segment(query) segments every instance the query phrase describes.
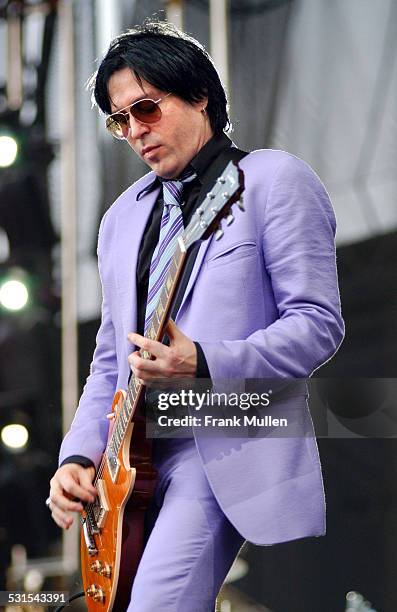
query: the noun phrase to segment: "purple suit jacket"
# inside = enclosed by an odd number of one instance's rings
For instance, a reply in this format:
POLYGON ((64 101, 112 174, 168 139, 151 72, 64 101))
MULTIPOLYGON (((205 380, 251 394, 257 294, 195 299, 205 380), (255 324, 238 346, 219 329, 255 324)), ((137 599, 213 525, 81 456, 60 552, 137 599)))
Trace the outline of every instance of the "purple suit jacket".
MULTIPOLYGON (((212 379, 281 378, 306 378, 335 353, 343 337, 335 257, 335 218, 329 198, 320 180, 307 164, 291 154, 277 150, 259 150, 251 153, 239 163, 245 174, 245 212, 235 209, 236 219, 219 242, 211 238, 201 245, 175 321, 191 339, 201 342, 212 379)), ((304 392, 280 404, 280 414, 291 407, 300 417, 304 436, 244 438, 195 436, 197 448, 213 492, 226 516, 248 541, 264 545, 325 533, 325 506, 320 464, 305 396, 304 392)), ((125 191, 105 214, 99 231, 98 256, 103 292, 102 319, 90 373, 73 423, 62 444, 59 461, 76 454, 89 457, 97 467, 107 441, 108 422, 105 417, 117 388, 126 388, 129 372, 127 357, 134 348, 127 339, 127 333, 136 329, 137 303, 135 276, 140 242, 150 213, 158 195, 157 189, 136 201, 136 196, 154 177, 150 172, 125 191)))

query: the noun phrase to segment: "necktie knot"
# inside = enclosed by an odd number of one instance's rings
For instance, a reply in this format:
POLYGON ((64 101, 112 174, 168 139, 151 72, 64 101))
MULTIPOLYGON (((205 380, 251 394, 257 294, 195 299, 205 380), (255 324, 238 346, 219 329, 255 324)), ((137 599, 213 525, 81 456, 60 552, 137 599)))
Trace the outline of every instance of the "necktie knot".
POLYGON ((189 169, 184 172, 179 178, 174 180, 162 180, 164 203, 167 206, 181 206, 183 203, 183 198, 184 186, 195 179, 197 175, 196 173, 189 169))

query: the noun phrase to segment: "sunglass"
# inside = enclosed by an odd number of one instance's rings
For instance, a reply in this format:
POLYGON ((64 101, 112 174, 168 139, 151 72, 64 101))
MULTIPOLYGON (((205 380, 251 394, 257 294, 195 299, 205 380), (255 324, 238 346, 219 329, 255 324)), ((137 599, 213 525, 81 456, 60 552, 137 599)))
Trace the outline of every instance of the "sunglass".
POLYGON ((160 120, 162 114, 159 103, 171 94, 171 92, 157 100, 147 99, 141 99, 126 107, 108 116, 106 120, 106 128, 111 135, 120 140, 127 138, 130 126, 130 114, 141 123, 150 124, 154 123, 160 120))

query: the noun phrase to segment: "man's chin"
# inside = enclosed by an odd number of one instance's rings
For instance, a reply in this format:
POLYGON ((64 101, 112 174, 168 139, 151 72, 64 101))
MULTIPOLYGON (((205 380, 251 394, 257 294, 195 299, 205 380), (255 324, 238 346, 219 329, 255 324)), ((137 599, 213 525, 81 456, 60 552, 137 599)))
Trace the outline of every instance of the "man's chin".
POLYGON ((169 180, 174 179, 180 174, 179 170, 174 168, 170 168, 161 164, 151 164, 150 166, 152 170, 156 173, 156 175, 163 179, 169 180))
POLYGON ((153 159, 151 160, 145 159, 142 160, 148 165, 151 170, 155 172, 157 176, 168 180, 176 178, 182 172, 183 168, 179 168, 179 165, 172 163, 168 160, 162 159, 153 159))

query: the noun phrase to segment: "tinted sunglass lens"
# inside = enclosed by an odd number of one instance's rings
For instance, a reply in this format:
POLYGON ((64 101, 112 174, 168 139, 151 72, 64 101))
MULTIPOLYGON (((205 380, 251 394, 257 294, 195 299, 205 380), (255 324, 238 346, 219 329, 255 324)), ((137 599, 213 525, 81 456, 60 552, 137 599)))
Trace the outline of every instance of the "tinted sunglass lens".
POLYGON ((161 110, 157 103, 151 100, 143 100, 138 102, 131 106, 130 111, 133 116, 139 121, 146 123, 153 123, 157 121, 161 118, 161 110))
MULTIPOLYGON (((152 100, 147 99, 145 100, 141 100, 131 105, 129 109, 132 116, 140 122, 149 124, 157 122, 161 118, 162 113, 158 103, 152 100)), ((113 136, 119 139, 126 139, 130 128, 129 121, 129 115, 122 113, 117 113, 110 116, 106 121, 106 128, 113 136)))
POLYGON ((115 115, 107 119, 106 124, 107 130, 115 137, 119 139, 124 139, 127 137, 129 128, 128 120, 125 115, 121 114, 119 115, 115 115))

